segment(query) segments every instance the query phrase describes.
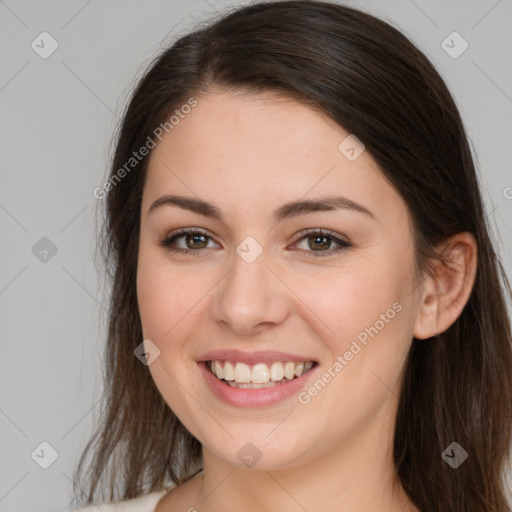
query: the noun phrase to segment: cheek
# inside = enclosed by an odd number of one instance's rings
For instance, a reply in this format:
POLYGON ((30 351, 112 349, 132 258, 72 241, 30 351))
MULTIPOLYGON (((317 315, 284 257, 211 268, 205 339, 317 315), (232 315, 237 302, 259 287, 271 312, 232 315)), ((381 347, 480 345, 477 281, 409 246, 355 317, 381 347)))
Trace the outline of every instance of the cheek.
POLYGON ((144 336, 148 338, 156 340, 157 344, 165 344, 168 339, 173 336, 178 326, 181 328, 188 323, 183 320, 188 320, 201 309, 201 300, 207 293, 209 288, 207 279, 199 272, 191 273, 186 267, 173 266, 160 256, 140 251, 137 275, 137 295, 144 336))
POLYGON ((345 378, 358 381, 359 397, 373 396, 376 401, 379 396, 385 397, 392 392, 399 394, 399 379, 412 341, 411 318, 414 314, 410 294, 410 277, 405 276, 402 269, 398 271, 391 271, 383 281, 375 280, 375 286, 368 286, 359 304, 361 311, 351 310, 351 318, 353 318, 348 335, 343 337, 339 348, 344 350, 344 358, 347 362, 345 378))
POLYGON ((411 273, 405 260, 402 265, 396 265, 393 258, 381 254, 372 261, 358 267, 342 268, 314 281, 302 279, 296 291, 313 311, 318 334, 326 344, 333 364, 338 360, 338 364, 331 372, 337 376, 331 388, 339 397, 343 396, 349 407, 364 398, 386 390, 382 382, 392 387, 397 380, 412 338, 410 317, 413 310, 410 306, 411 273), (349 395, 345 394, 347 389, 353 390, 349 395))
POLYGON ((318 322, 324 324, 325 329, 330 333, 328 337, 337 341, 342 348, 346 340, 353 338, 359 333, 379 320, 380 316, 390 310, 389 315, 394 316, 393 304, 400 300, 402 284, 399 274, 386 268, 383 264, 373 264, 352 268, 341 268, 323 276, 317 276, 313 279, 300 279, 295 288, 297 294, 303 301, 316 315, 318 322))
POLYGON ((188 377, 195 369, 195 363, 184 357, 186 342, 195 323, 194 315, 202 314, 201 307, 202 303, 200 299, 208 290, 207 284, 197 276, 194 277, 178 268, 172 267, 157 254, 148 251, 140 250, 137 274, 137 295, 144 339, 149 339, 160 349, 160 354, 148 368, 157 388, 168 405, 193 435, 197 436, 197 417, 203 415, 204 411, 190 396, 199 394, 195 387, 197 383, 188 377), (187 392, 184 392, 183 382, 186 382, 187 392))

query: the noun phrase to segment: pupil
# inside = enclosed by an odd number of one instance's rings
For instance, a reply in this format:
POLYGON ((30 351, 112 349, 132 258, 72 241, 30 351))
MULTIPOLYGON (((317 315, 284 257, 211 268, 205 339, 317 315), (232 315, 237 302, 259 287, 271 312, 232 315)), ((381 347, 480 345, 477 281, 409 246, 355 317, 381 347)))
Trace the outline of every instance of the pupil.
POLYGON ((324 249, 328 249, 330 244, 330 241, 328 237, 324 236, 310 236, 309 239, 311 248, 315 248, 314 245, 317 248, 324 249))
POLYGON ((204 248, 207 244, 205 235, 199 234, 193 234, 187 236, 187 245, 191 245, 194 248, 204 248))

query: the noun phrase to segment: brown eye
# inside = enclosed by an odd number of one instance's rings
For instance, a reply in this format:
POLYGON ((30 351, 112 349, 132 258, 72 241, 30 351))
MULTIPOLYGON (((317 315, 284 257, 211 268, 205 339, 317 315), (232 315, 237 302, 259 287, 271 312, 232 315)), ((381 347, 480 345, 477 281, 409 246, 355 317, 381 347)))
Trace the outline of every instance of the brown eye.
POLYGON ((301 237, 295 244, 298 250, 308 254, 308 256, 320 257, 333 255, 352 246, 350 243, 341 239, 330 232, 322 229, 318 229, 307 232, 303 232, 301 237))
POLYGON ((162 246, 174 252, 189 253, 195 253, 200 254, 201 250, 210 248, 219 247, 208 234, 196 229, 189 229, 183 230, 169 236, 160 242, 162 246))
POLYGON ((323 236, 309 236, 308 239, 308 243, 310 248, 314 250, 318 249, 321 250, 326 250, 330 248, 332 241, 330 238, 322 235, 323 236))
POLYGON ((185 236, 185 243, 187 248, 194 249, 201 249, 206 247, 208 243, 206 236, 202 234, 189 234, 185 236))

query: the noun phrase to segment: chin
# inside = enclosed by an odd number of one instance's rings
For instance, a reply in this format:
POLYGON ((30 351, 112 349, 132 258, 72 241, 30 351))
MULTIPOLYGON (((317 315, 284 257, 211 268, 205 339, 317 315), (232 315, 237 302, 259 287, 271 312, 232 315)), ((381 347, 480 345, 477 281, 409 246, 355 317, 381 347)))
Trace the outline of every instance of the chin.
POLYGON ((314 443, 308 442, 297 431, 292 435, 284 430, 278 434, 275 423, 271 428, 267 423, 258 427, 253 425, 242 426, 238 429, 229 428, 232 436, 227 443, 224 431, 217 439, 200 439, 204 447, 229 465, 250 470, 273 471, 293 466, 298 463, 306 454, 310 454, 314 443), (276 432, 271 431, 276 428, 276 432))

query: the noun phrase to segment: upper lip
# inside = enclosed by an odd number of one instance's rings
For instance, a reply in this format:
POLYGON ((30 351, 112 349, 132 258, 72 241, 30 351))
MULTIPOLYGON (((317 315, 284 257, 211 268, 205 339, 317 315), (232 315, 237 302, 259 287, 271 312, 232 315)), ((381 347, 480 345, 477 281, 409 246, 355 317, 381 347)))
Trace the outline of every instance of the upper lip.
POLYGON ((221 349, 207 352, 198 359, 198 362, 215 361, 213 360, 239 362, 251 365, 262 363, 270 364, 274 362, 306 362, 311 361, 316 362, 314 359, 294 354, 268 350, 269 351, 258 351, 248 352, 232 349, 221 349))

